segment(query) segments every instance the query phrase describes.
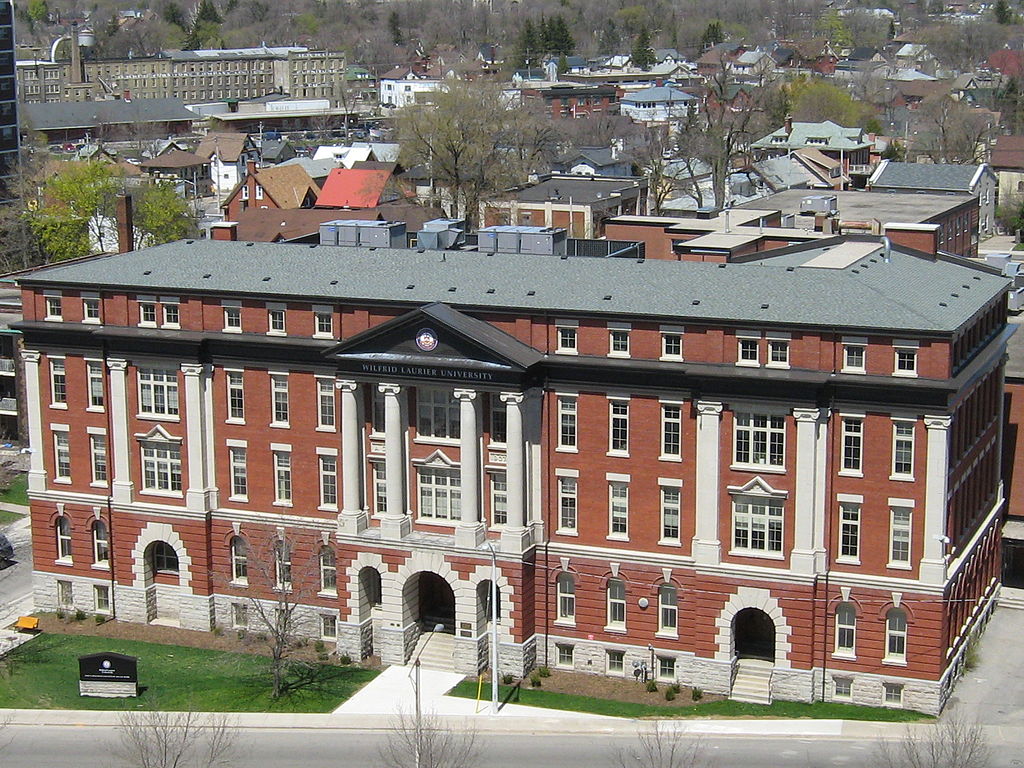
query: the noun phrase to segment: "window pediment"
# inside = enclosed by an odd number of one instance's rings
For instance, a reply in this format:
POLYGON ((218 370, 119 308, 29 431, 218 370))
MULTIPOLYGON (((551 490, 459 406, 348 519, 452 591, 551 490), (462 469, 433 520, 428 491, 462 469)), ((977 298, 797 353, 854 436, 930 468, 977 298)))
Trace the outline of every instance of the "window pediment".
POLYGON ((728 490, 731 495, 741 495, 756 496, 778 498, 787 498, 790 491, 773 488, 766 480, 759 476, 756 476, 744 485, 740 486, 728 486, 728 490))
POLYGON ((442 468, 453 468, 459 466, 451 458, 447 456, 443 450, 438 449, 423 459, 413 459, 412 463, 418 466, 422 466, 442 468))
POLYGON ((167 432, 162 425, 157 424, 149 432, 143 433, 135 433, 134 437, 138 440, 150 442, 182 443, 183 438, 174 436, 167 432))

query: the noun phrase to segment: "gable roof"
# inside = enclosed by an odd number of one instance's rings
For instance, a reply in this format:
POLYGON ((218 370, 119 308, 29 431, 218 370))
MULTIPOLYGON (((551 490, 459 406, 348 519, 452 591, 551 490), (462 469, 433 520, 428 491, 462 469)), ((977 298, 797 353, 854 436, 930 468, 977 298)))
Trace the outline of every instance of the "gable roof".
POLYGON ((274 201, 282 209, 300 208, 311 191, 315 199, 320 193, 320 189, 303 167, 296 165, 282 166, 278 165, 258 170, 255 174, 255 180, 274 201))
POLYGON ((985 164, 979 165, 960 165, 940 163, 909 163, 884 160, 868 180, 869 187, 875 188, 950 191, 972 193, 979 177, 989 167, 985 164))
POLYGON ((663 102, 667 103, 676 102, 687 102, 696 101, 696 97, 681 90, 665 86, 657 86, 629 93, 623 96, 620 101, 629 104, 645 102, 663 102))
MULTIPOLYGON (((235 218, 238 240, 252 242, 286 242, 318 235, 320 224, 339 219, 339 210, 327 208, 296 208, 270 211, 256 208, 250 208, 239 213, 235 218)), ((441 209, 406 203, 393 203, 369 208, 344 212, 344 219, 350 219, 405 222, 408 232, 419 232, 425 222, 445 216, 441 209)))
POLYGON ((1024 135, 1001 135, 996 138, 996 143, 991 155, 991 164, 994 168, 1015 169, 1024 169, 1024 135))
POLYGON ((784 126, 753 143, 754 148, 798 148, 809 146, 820 148, 849 150, 870 146, 871 142, 866 140, 862 129, 854 127, 850 128, 839 125, 829 120, 819 122, 793 122, 789 134, 784 126), (820 143, 823 138, 825 143, 820 143))
POLYGON ((164 168, 187 168, 205 165, 209 164, 209 159, 201 157, 194 153, 176 149, 172 149, 154 158, 148 159, 141 162, 141 167, 146 169, 153 168, 159 169, 164 168))
POLYGON ((318 207, 343 208, 370 208, 379 205, 386 186, 392 175, 389 170, 373 170, 337 168, 329 173, 317 202, 318 207))
POLYGON ((337 162, 330 158, 318 160, 310 157, 296 157, 284 161, 278 164, 280 166, 287 166, 296 165, 302 167, 314 181, 321 185, 331 171, 339 167, 337 162))
POLYGON ((245 133, 225 132, 210 132, 200 142, 195 152, 198 156, 210 159, 216 154, 222 162, 237 162, 245 150, 254 148, 249 135, 245 133))

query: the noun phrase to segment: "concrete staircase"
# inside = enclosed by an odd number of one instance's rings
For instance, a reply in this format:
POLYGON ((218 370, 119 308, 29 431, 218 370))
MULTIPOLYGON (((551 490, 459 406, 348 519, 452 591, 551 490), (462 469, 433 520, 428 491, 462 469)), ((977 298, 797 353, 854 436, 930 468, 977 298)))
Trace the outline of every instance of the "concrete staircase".
POLYGON ((1024 610, 1024 589, 1012 588, 1002 586, 998 598, 998 607, 1009 609, 1024 610))
POLYGON ((418 640, 414 651, 409 661, 412 665, 418 658, 422 668, 451 672, 454 668, 455 635, 444 632, 423 632, 418 640))
POLYGON ((756 659, 738 659, 736 663, 735 673, 730 698, 736 701, 766 705, 771 704, 771 679, 774 666, 772 662, 756 659))

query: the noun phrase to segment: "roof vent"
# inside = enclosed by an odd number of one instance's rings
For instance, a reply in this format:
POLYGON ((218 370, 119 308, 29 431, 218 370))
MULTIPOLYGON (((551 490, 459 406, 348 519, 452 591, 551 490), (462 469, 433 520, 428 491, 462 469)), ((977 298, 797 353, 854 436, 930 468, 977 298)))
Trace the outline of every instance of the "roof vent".
POLYGON ((488 288, 486 291, 487 294, 493 294, 495 293, 495 289, 493 288, 488 288))
POLYGON ((760 308, 763 310, 770 308, 768 303, 764 303, 760 305, 760 308))
POLYGON ((195 241, 191 239, 187 239, 189 240, 186 240, 186 244, 193 244, 195 241))
POLYGON ((425 248, 420 248, 416 249, 416 252, 421 254, 425 252, 425 248))
POLYGON ((963 284, 962 287, 969 290, 971 286, 967 284, 963 284))
POLYGON ((255 244, 252 242, 247 242, 245 243, 246 247, 251 247, 255 244))
POLYGON ((332 280, 331 282, 330 280, 330 285, 332 285, 333 286, 338 284, 338 280, 332 280))
POLYGON ((316 243, 312 243, 314 244, 309 244, 309 248, 314 248, 318 247, 318 244, 316 243))
POLYGON ((455 287, 449 287, 448 292, 456 292, 457 288, 455 287))
POLYGON ((211 274, 209 273, 203 275, 203 279, 209 279, 211 276, 211 274))
POLYGON ((794 272, 796 267, 790 266, 786 268, 787 273, 788 272, 794 272))
POLYGON ((529 290, 526 295, 529 296, 535 296, 535 290, 529 290))
POLYGON ((149 275, 153 272, 150 270, 146 270, 142 273, 145 275, 149 275))
POLYGON ((722 268, 723 269, 727 267, 726 263, 719 263, 718 266, 718 268, 722 268))
POLYGON ((944 307, 948 307, 948 304, 945 302, 939 302, 939 306, 944 307))
POLYGON ((700 300, 694 300, 690 303, 692 303, 692 305, 696 306, 700 304, 700 300))
POLYGON ((951 297, 958 298, 961 296, 959 294, 954 292, 955 293, 951 293, 951 297))
POLYGON ((262 278, 263 283, 264 282, 268 282, 272 279, 270 278, 272 277, 266 276, 262 278))
POLYGON ((979 281, 981 280, 980 276, 974 275, 976 276, 972 276, 974 280, 979 281))
POLYGON ((416 284, 408 284, 406 287, 407 290, 411 290, 414 289, 415 285, 416 284))
POLYGON ((568 258, 568 253, 563 253, 560 257, 560 259, 565 260, 569 259, 568 258))
POLYGON ((376 250, 376 247, 372 247, 372 246, 368 248, 368 251, 373 252, 376 250))
POLYGON ((860 274, 860 271, 856 269, 852 269, 854 270, 851 270, 852 274, 860 274))
POLYGON ((605 295, 602 300, 609 301, 612 299, 612 295, 608 294, 610 295, 605 295))

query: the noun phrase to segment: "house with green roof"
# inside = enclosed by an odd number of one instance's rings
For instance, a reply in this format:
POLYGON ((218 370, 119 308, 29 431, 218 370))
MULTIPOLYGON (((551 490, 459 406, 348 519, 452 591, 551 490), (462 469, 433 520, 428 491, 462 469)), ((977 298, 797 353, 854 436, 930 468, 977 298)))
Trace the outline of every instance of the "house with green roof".
POLYGON ((873 143, 861 128, 841 126, 829 120, 818 122, 795 122, 788 117, 782 127, 751 144, 758 159, 783 155, 799 149, 813 149, 841 163, 844 174, 865 178, 871 174, 870 150, 873 143))

